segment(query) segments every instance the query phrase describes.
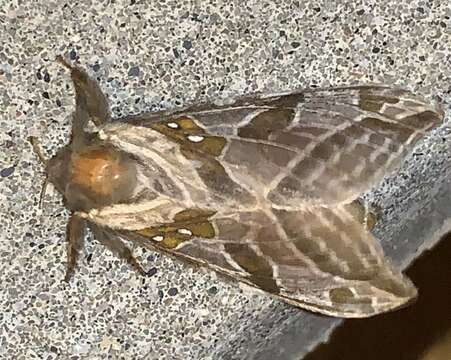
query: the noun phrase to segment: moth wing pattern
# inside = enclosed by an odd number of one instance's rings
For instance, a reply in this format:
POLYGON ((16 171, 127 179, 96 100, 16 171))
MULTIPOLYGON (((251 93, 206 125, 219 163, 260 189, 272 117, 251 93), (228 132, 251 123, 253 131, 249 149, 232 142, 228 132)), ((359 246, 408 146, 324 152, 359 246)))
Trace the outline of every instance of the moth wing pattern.
POLYGON ((227 216, 219 214, 164 226, 151 227, 122 235, 138 241, 144 246, 170 253, 193 263, 204 265, 225 275, 274 295, 296 306, 333 316, 348 317, 367 317, 398 307, 416 296, 416 290, 411 282, 385 260, 381 248, 370 233, 363 226, 355 215, 361 205, 356 202, 350 204, 327 207, 323 206, 296 211, 274 210, 270 212, 261 210, 236 212, 227 216))
MULTIPOLYGON (((215 138, 222 137, 226 140, 218 158, 227 171, 234 174, 243 185, 250 187, 259 186, 268 201, 276 205, 295 207, 301 202, 311 202, 319 204, 334 204, 351 201, 370 188, 398 166, 405 155, 426 132, 440 123, 444 115, 439 106, 430 103, 406 90, 376 85, 303 91, 259 98, 243 98, 232 105, 214 108, 200 107, 170 114, 163 113, 149 119, 145 114, 125 120, 139 126, 152 126, 156 122, 163 128, 169 123, 188 117, 196 125, 187 128, 165 129, 169 133, 188 136, 194 134, 215 138)), ((205 145, 200 141, 199 148, 205 145)))
MULTIPOLYGON (((219 203, 211 224, 216 236, 204 238, 195 235, 180 242, 170 251, 177 255, 208 266, 222 273, 278 296, 295 305, 329 315, 347 317, 366 317, 397 308, 416 296, 416 290, 411 282, 389 264, 376 240, 353 215, 354 200, 363 192, 368 190, 399 165, 403 157, 427 131, 439 124, 443 115, 440 109, 407 91, 381 86, 360 86, 305 92, 250 100, 245 98, 232 106, 212 109, 200 108, 167 115, 167 119, 147 122, 145 116, 126 119, 136 126, 150 126, 195 155, 197 160, 213 158, 224 171, 209 172, 208 176, 218 177, 216 183, 226 178, 250 192, 257 200, 257 210, 251 210, 255 203, 249 205, 249 209, 239 211, 219 203)), ((164 232, 154 231, 144 235, 165 238, 164 232)), ((204 181, 213 193, 221 191, 204 181)), ((159 242, 151 239, 152 246, 159 242)))
POLYGON ((329 315, 345 317, 366 317, 397 308, 416 296, 416 288, 387 262, 378 243, 355 214, 362 211, 356 199, 399 165, 404 156, 426 132, 439 124, 443 116, 441 109, 408 91, 384 86, 359 86, 311 90, 267 96, 244 97, 227 106, 202 105, 183 110, 144 114, 111 121, 106 98, 95 83, 83 73, 79 79, 73 78, 76 88, 77 111, 74 126, 87 139, 82 128, 89 117, 100 128, 98 135, 100 143, 127 153, 140 164, 136 197, 127 202, 84 211, 76 211, 74 216, 83 218, 103 243, 142 272, 129 250, 120 242, 120 238, 130 239, 148 247, 200 264, 275 295, 296 306, 329 315))

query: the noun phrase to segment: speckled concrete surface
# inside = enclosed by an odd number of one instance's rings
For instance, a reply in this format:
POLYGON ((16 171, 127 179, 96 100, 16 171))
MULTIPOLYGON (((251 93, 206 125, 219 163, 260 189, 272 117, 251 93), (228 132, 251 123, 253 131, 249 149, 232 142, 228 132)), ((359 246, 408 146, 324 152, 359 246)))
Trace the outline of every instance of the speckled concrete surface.
MULTIPOLYGON (((136 249, 136 253, 153 275, 145 279, 139 277, 122 262, 114 258, 95 241, 88 241, 74 281, 69 285, 62 282, 65 264, 64 232, 67 215, 56 192, 49 192, 41 210, 37 203, 44 173, 26 141, 28 134, 41 137, 48 157, 67 140, 70 116, 73 106, 73 91, 67 73, 54 62, 55 55, 62 54, 77 61, 99 80, 117 116, 259 91, 271 92, 315 85, 323 86, 371 81, 402 85, 428 96, 439 95, 447 111, 451 103, 451 3, 447 1, 288 1, 148 1, 132 0, 100 1, 12 1, 0 0, 0 220, 0 359, 297 359, 319 341, 324 340, 338 321, 300 311, 268 297, 251 293, 216 278, 214 274, 193 270, 160 255, 136 249)), ((423 249, 432 245, 440 233, 450 228, 451 208, 451 156, 450 119, 448 115, 445 124, 422 143, 397 175, 388 180, 372 194, 384 208, 383 218, 377 230, 386 249, 398 264, 405 266, 423 249)))

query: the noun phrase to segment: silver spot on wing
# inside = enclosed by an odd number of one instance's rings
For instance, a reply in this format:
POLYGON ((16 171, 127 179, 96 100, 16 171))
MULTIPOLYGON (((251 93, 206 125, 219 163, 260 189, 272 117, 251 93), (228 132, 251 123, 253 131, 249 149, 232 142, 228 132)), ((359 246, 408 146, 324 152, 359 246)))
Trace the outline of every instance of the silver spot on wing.
POLYGON ((182 229, 178 229, 177 232, 184 235, 188 235, 191 236, 192 234, 192 233, 189 229, 181 228, 182 229))
POLYGON ((196 143, 198 143, 204 140, 204 137, 199 135, 190 135, 187 137, 189 141, 196 143))

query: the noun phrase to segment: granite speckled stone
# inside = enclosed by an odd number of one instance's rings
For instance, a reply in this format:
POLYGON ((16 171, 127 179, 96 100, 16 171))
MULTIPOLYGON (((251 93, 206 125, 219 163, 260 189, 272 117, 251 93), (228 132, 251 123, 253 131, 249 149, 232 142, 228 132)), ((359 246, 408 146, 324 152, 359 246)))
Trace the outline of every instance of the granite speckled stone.
MULTIPOLYGON (((44 173, 25 138, 31 134, 41 138, 47 157, 67 141, 74 94, 68 74, 53 61, 59 53, 81 65, 100 82, 110 101, 115 116, 181 106, 200 101, 213 101, 256 91, 273 92, 303 87, 378 82, 401 85, 427 96, 438 96, 447 112, 451 103, 451 3, 443 0, 420 1, 401 0, 353 1, 241 1, 209 0, 201 1, 85 0, 76 2, 49 0, 41 1, 2 1, 0 14, 0 359, 23 359, 298 359, 326 337, 340 321, 298 310, 283 303, 217 278, 213 273, 191 268, 158 254, 138 248, 134 251, 153 276, 142 278, 90 238, 73 281, 69 285, 62 282, 65 266, 65 225, 68 215, 55 191, 49 191, 41 209, 37 203, 44 173)), ((444 125, 429 135, 406 161, 401 170, 367 196, 383 208, 382 218, 376 230, 388 254, 403 268, 451 227, 451 124, 448 112, 444 125)))

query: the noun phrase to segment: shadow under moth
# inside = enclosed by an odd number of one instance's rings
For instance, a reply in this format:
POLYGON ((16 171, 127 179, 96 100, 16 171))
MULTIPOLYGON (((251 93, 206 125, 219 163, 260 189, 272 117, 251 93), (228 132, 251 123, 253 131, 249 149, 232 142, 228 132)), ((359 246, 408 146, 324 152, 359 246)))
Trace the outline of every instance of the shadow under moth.
POLYGON ((71 214, 67 229, 67 281, 72 275, 88 227, 99 241, 141 273, 146 274, 123 240, 127 239, 144 246, 208 268, 276 296, 295 306, 328 315, 342 317, 367 317, 398 308, 415 298, 417 292, 413 284, 387 261, 378 242, 371 234, 372 215, 358 198, 399 166, 400 162, 427 131, 439 125, 443 117, 440 107, 408 91, 384 86, 355 86, 243 97, 228 105, 202 105, 176 111, 164 111, 112 119, 106 98, 97 83, 82 70, 59 57, 59 61, 69 69, 75 87, 76 101, 70 142, 45 163, 48 179, 62 195, 71 214), (96 130, 87 131, 88 124, 96 130))

